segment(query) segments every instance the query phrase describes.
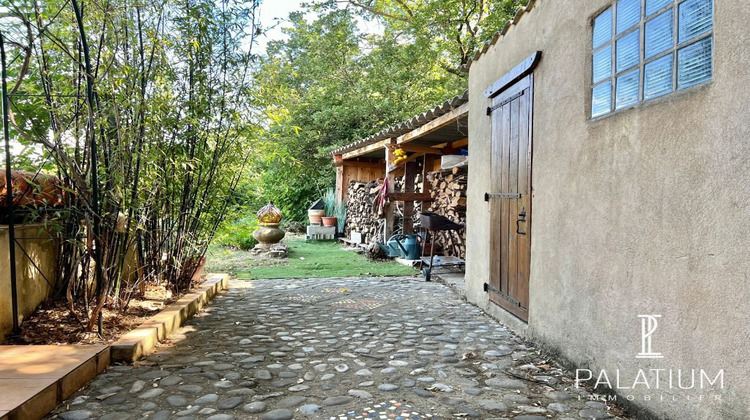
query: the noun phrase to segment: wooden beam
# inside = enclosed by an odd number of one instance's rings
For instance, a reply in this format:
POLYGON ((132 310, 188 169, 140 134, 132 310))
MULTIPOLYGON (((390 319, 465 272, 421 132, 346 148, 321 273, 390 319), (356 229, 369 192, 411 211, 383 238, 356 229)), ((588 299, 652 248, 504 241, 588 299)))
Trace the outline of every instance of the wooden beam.
POLYGON ((411 202, 418 201, 429 202, 433 201, 430 193, 423 193, 407 192, 402 193, 393 193, 389 195, 389 198, 394 201, 402 201, 406 202, 407 201, 411 202))
MULTIPOLYGON (((395 226, 395 205, 393 204, 393 200, 388 200, 384 210, 384 238, 381 239, 385 242, 394 234, 395 226)), ((392 171, 387 173, 388 193, 389 199, 395 190, 395 175, 392 171)), ((386 168, 391 167, 395 157, 391 148, 386 148, 386 168)), ((395 138, 387 139, 387 144, 390 145, 395 144, 396 140, 395 138)))
POLYGON ((391 143, 390 139, 386 139, 361 148, 350 152, 344 153, 342 156, 343 160, 347 160, 364 155, 382 148, 391 143))
POLYGON ((335 194, 337 202, 342 202, 346 197, 347 190, 344 185, 344 167, 336 167, 336 187, 335 194))
POLYGON ((386 163, 382 162, 373 162, 351 161, 343 161, 339 166, 347 167, 364 168, 384 168, 386 163))
MULTIPOLYGON (((403 227, 402 234, 413 234, 413 221, 412 217, 414 212, 414 201, 405 201, 403 207, 403 227)), ((417 166, 415 162, 405 163, 404 186, 404 193, 414 193, 414 183, 417 172, 417 166)))
POLYGON ((420 157, 425 155, 425 153, 419 153, 419 152, 413 154, 403 161, 404 164, 406 164, 415 160, 420 157))
MULTIPOLYGON (((431 182, 429 182, 427 178, 427 174, 433 169, 435 156, 431 155, 424 155, 423 165, 422 170, 422 186, 423 184, 422 192, 427 194, 431 194, 431 182)), ((427 210, 426 208, 421 209, 423 212, 427 210)))
POLYGON ((452 142, 447 142, 436 144, 431 147, 441 149, 459 148, 468 145, 468 137, 452 142))
POLYGON ((469 139, 467 136, 466 138, 450 143, 448 143, 447 147, 452 148, 459 148, 467 146, 469 143, 469 139))
POLYGON ((403 144, 398 147, 393 147, 393 149, 400 148, 405 151, 410 152, 414 152, 426 154, 432 154, 441 155, 443 154, 442 150, 437 148, 426 146, 411 145, 407 144, 403 144))
POLYGON ((469 104, 468 102, 416 129, 399 137, 397 141, 398 144, 407 143, 432 132, 453 122, 465 115, 468 115, 469 104))

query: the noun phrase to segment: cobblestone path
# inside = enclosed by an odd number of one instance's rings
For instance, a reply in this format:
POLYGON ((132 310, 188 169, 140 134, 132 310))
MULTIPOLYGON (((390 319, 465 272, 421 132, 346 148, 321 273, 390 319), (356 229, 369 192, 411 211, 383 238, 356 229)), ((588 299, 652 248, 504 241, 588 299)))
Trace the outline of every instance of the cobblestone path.
POLYGON ((471 418, 490 419, 511 418, 519 420, 616 418, 617 409, 591 399, 586 391, 574 388, 571 378, 509 331, 460 298, 444 285, 406 278, 390 279, 336 279, 232 281, 231 288, 154 354, 133 366, 113 366, 49 415, 67 420, 84 419, 257 419, 268 420, 303 419, 424 419, 471 418))

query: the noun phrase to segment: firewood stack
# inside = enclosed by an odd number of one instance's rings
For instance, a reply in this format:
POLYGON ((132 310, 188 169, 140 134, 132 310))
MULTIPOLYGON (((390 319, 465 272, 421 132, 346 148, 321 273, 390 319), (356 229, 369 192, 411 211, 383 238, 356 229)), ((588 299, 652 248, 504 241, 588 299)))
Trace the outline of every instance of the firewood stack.
POLYGON ((380 189, 380 185, 376 180, 368 183, 355 181, 351 181, 348 187, 347 204, 347 220, 345 233, 347 238, 351 238, 351 231, 362 233, 364 242, 376 240, 375 236, 379 231, 381 220, 377 218, 373 211, 375 201, 378 195, 380 189))
MULTIPOLYGON (((376 180, 368 183, 356 181, 351 181, 348 187, 347 204, 347 220, 345 233, 347 238, 351 238, 351 232, 358 232, 362 234, 364 243, 377 241, 384 242, 389 238, 381 238, 384 220, 378 216, 375 202, 379 193, 381 185, 376 180)), ((395 217, 395 232, 402 232, 403 220, 403 202, 396 202, 395 217)), ((412 219, 415 232, 419 230, 419 216, 422 207, 420 202, 415 202, 412 219)), ((404 186, 403 177, 395 177, 394 191, 403 192, 404 186)), ((422 190, 421 174, 416 175, 414 184, 416 193, 422 190)))
MULTIPOLYGON (((466 193, 468 176, 466 167, 455 167, 450 170, 431 172, 427 178, 431 185, 431 193, 433 200, 428 211, 442 215, 455 222, 466 226, 466 193)), ((436 235, 436 242, 442 246, 445 254, 465 258, 466 250, 466 244, 465 229, 453 232, 440 231, 436 235)))

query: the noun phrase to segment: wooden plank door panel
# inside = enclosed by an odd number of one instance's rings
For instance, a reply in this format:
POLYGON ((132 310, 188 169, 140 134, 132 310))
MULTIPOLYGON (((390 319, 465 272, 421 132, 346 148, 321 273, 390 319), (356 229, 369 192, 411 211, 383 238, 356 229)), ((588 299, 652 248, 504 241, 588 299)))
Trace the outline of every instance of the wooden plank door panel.
POLYGON ((531 135, 532 76, 529 75, 495 98, 491 110, 492 135, 491 174, 491 191, 497 194, 495 199, 490 199, 490 233, 491 237, 490 280, 488 291, 493 302, 524 320, 528 320, 530 251, 531 189, 531 135))

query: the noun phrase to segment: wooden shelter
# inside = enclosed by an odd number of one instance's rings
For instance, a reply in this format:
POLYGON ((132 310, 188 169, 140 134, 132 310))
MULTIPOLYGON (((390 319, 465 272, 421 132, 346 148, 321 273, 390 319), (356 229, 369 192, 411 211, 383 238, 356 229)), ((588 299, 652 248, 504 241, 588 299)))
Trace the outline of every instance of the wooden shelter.
POLYGON ((403 233, 413 233, 412 218, 415 202, 431 202, 433 198, 430 189, 430 183, 425 181, 429 172, 441 170, 441 156, 458 154, 468 146, 468 93, 465 92, 424 113, 418 115, 402 123, 383 130, 371 136, 340 148, 332 152, 334 161, 333 165, 337 168, 336 189, 337 200, 347 199, 347 186, 353 181, 366 183, 379 179, 386 180, 388 191, 388 204, 384 207, 385 225, 384 237, 388 237, 394 232, 394 202, 403 202, 403 233), (395 191, 396 177, 403 177, 403 191, 395 191), (413 182, 420 172, 423 186, 420 191, 413 182))

